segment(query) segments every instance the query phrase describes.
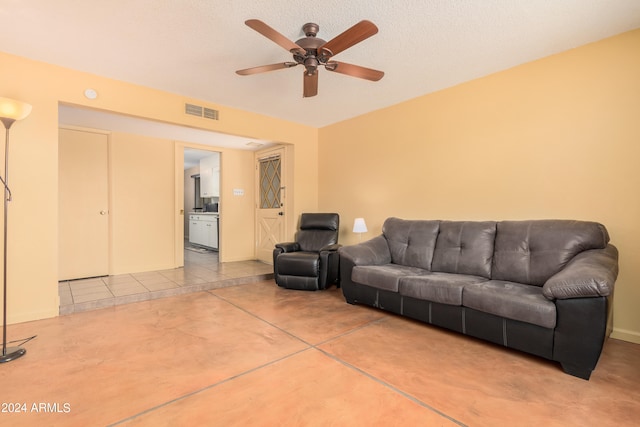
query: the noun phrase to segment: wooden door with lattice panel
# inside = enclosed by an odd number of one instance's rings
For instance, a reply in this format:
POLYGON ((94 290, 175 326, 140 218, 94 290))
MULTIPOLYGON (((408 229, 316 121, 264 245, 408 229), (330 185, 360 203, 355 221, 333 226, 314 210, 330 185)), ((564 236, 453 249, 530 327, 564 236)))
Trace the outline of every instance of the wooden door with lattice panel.
POLYGON ((258 153, 256 161, 257 183, 256 219, 257 223, 256 250, 256 258, 261 261, 272 264, 272 255, 275 244, 283 241, 285 234, 285 219, 284 215, 285 209, 284 163, 285 153, 283 147, 258 153))

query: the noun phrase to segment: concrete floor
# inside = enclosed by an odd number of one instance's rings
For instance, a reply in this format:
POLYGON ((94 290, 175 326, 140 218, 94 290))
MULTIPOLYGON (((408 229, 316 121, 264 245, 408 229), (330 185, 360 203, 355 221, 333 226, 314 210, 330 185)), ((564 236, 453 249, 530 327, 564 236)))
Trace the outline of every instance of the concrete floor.
POLYGON ((120 305, 9 326, 9 340, 38 335, 24 346, 28 350, 24 357, 0 366, 0 403, 14 411, 0 413, 0 424, 19 426, 328 426, 633 426, 640 417, 640 345, 609 339, 589 382, 564 374, 558 364, 366 307, 348 305, 337 288, 316 292, 284 290, 268 280, 120 305))

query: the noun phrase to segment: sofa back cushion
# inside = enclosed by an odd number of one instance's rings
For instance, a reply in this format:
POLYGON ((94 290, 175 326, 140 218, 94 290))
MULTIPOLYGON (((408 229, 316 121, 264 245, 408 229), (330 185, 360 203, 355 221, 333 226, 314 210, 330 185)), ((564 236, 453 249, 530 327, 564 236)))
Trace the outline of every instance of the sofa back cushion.
POLYGON ((392 263, 413 267, 417 267, 430 270, 437 238, 440 222, 436 220, 405 220, 391 217, 384 222, 382 231, 388 243, 390 251, 392 263))
POLYGON ((562 269, 574 256, 583 251, 591 249, 601 249, 607 246, 609 237, 605 227, 599 223, 583 221, 563 220, 530 220, 528 221, 503 221, 498 223, 496 237, 491 278, 540 286, 544 285, 547 279, 562 269))
POLYGON ((492 221, 481 222, 477 221, 441 221, 432 263, 432 271, 480 276, 490 278, 494 249, 494 243, 496 231, 496 222, 492 221))

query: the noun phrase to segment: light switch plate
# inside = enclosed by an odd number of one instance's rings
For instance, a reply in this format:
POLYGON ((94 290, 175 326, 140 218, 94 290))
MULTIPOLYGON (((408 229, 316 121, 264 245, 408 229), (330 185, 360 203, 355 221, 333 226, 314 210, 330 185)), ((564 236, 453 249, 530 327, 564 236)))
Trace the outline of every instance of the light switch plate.
POLYGON ((233 195, 236 196, 243 196, 244 194, 244 189, 233 189, 233 195))

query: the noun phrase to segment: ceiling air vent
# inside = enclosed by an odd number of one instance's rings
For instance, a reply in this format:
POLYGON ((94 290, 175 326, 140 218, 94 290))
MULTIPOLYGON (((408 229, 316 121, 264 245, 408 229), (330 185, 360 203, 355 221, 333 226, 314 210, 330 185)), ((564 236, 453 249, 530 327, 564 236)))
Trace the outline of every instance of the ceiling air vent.
POLYGON ((216 110, 204 107, 203 116, 205 118, 216 120, 218 120, 219 113, 218 110, 216 110))
POLYGON ((219 111, 217 110, 187 103, 185 106, 185 113, 187 114, 205 118, 215 120, 219 120, 219 111))

